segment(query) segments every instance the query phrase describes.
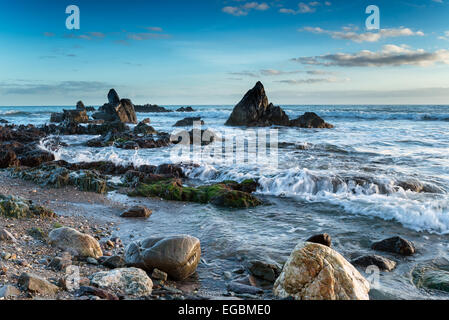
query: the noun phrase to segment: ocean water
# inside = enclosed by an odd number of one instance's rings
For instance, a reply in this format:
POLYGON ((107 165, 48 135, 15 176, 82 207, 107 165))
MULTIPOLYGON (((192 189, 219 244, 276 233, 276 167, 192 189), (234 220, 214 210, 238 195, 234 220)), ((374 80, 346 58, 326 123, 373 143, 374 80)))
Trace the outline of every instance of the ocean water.
MULTIPOLYGON (((220 209, 208 205, 151 203, 162 211, 165 215, 154 215, 148 223, 128 224, 126 229, 141 234, 188 233, 198 236, 203 244, 205 260, 213 264, 218 273, 240 264, 243 260, 262 256, 283 262, 297 242, 319 232, 327 232, 333 236, 335 248, 349 259, 365 254, 373 254, 369 243, 391 236, 400 235, 415 242, 419 252, 410 259, 383 254, 399 262, 396 271, 381 274, 380 283, 371 293, 373 298, 433 298, 448 297, 444 293, 416 288, 411 281, 411 272, 416 265, 429 263, 438 258, 448 258, 449 210, 449 106, 334 106, 282 106, 291 119, 311 110, 334 125, 335 129, 271 128, 277 131, 278 147, 260 163, 253 162, 255 155, 249 152, 244 160, 230 163, 215 157, 206 159, 196 167, 189 167, 184 170, 192 183, 202 184, 229 179, 241 181, 247 178, 258 178, 261 186, 256 193, 268 203, 250 210, 236 210, 220 209), (404 190, 406 184, 417 184, 423 187, 423 193, 404 190)), ((64 136, 67 146, 55 151, 55 157, 72 162, 110 160, 118 163, 131 162, 135 165, 170 163, 173 147, 141 150, 123 150, 112 147, 99 149, 85 147, 83 143, 94 136, 64 136)), ((232 110, 233 106, 193 106, 195 113, 138 113, 138 119, 151 118, 151 125, 157 130, 172 133, 180 130, 172 127, 175 122, 185 117, 200 116, 205 122, 204 127, 220 133, 228 129, 224 124, 232 110)), ((0 118, 14 123, 39 125, 48 122, 51 112, 60 111, 64 107, 0 107, 0 118)), ((228 136, 249 136, 248 131, 227 132, 228 136)), ((124 202, 135 201, 122 195, 110 194, 114 198, 124 202)), ((178 106, 166 107, 175 110, 178 106)))

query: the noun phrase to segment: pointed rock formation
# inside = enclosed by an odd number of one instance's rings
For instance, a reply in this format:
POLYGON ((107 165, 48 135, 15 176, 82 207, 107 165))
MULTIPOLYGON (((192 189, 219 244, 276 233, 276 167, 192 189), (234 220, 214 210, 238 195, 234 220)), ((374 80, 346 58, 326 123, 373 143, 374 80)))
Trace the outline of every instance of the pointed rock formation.
POLYGON ((92 115, 93 119, 108 121, 119 121, 125 123, 137 123, 137 119, 134 106, 130 99, 120 99, 115 89, 111 89, 108 94, 108 103, 104 104, 99 110, 100 111, 92 115))

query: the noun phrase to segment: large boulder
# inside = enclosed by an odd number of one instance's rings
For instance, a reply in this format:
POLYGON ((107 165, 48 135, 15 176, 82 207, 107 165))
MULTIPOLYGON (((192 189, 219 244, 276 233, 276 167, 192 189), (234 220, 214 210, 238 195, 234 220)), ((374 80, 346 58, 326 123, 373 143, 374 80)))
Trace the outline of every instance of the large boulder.
POLYGON ((276 107, 270 104, 266 95, 263 84, 259 81, 252 89, 247 92, 243 98, 234 108, 230 116, 224 125, 235 126, 260 126, 281 125, 288 125, 289 121, 288 117, 280 107, 276 107))
POLYGON ((188 277, 195 272, 200 260, 201 252, 200 242, 197 238, 187 235, 179 235, 175 236, 162 238, 148 238, 141 241, 131 243, 126 249, 125 254, 125 260, 127 265, 136 267, 151 272, 156 268, 167 273, 172 278, 176 280, 182 280, 188 277))
POLYGON ((89 235, 81 233, 73 228, 63 227, 52 230, 48 235, 50 244, 61 249, 69 252, 75 256, 84 257, 91 257, 97 259, 103 255, 100 245, 96 239, 89 235))
POLYGON ((99 112, 92 115, 93 119, 108 121, 119 121, 125 123, 137 123, 137 118, 134 106, 129 99, 120 99, 117 93, 114 89, 111 89, 108 94, 108 100, 109 102, 100 107, 99 112))
POLYGON ((151 295, 153 285, 152 281, 143 269, 133 268, 119 268, 109 271, 104 271, 96 273, 92 276, 91 283, 96 286, 103 289, 107 289, 129 295, 136 296, 151 295))
POLYGON ((86 110, 82 110, 76 109, 78 110, 63 110, 63 120, 69 123, 75 123, 73 124, 84 123, 88 123, 89 121, 88 114, 87 116, 86 110))
POLYGON ((279 278, 275 282, 273 291, 275 295, 281 298, 287 298, 291 297, 298 300, 368 300, 370 287, 369 282, 340 254, 329 247, 317 243, 305 242, 297 245, 288 259, 279 278))

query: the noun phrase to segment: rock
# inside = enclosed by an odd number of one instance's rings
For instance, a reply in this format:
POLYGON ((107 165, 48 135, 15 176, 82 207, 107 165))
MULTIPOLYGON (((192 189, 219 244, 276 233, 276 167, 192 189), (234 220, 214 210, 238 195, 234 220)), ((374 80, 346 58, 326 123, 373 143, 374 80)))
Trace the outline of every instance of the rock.
POLYGON ((342 256, 339 253, 328 247, 317 243, 305 242, 297 245, 286 262, 280 276, 275 282, 273 291, 274 295, 280 298, 293 298, 297 300, 368 300, 370 287, 369 282, 342 256))
POLYGON ((326 123, 323 119, 313 112, 306 112, 301 116, 296 119, 292 120, 291 120, 289 125, 294 127, 309 128, 333 128, 333 125, 326 123))
POLYGON ((202 118, 200 117, 188 117, 186 118, 185 118, 176 122, 174 126, 175 127, 189 126, 193 126, 196 122, 197 123, 201 125, 204 125, 204 121, 200 119, 202 118))
POLYGON ((136 112, 149 113, 159 113, 172 112, 172 110, 169 110, 163 107, 156 105, 147 104, 145 105, 135 105, 135 110, 136 112))
POLYGON ((152 279, 163 281, 166 281, 168 277, 167 273, 164 272, 156 268, 155 268, 152 273, 151 276, 152 279))
POLYGON ((93 265, 97 265, 99 264, 97 260, 97 259, 90 257, 89 256, 86 260, 87 263, 93 265))
POLYGON ((120 216, 122 217, 129 218, 147 218, 151 216, 152 212, 153 211, 143 206, 134 206, 129 209, 121 214, 120 216))
POLYGON ((396 266, 396 262, 381 256, 377 255, 366 255, 368 256, 363 256, 355 259, 351 261, 352 264, 358 266, 365 268, 372 265, 376 266, 382 271, 389 271, 393 270, 396 266))
POLYGON ((253 89, 248 91, 243 98, 234 108, 230 116, 224 125, 235 126, 270 126, 274 124, 277 125, 288 125, 289 121, 288 117, 281 108, 275 107, 271 104, 269 104, 264 88, 260 81, 256 83, 253 89))
POLYGON ((208 129, 204 130, 204 129, 193 128, 189 132, 183 131, 178 132, 170 136, 170 139, 172 143, 176 144, 180 143, 184 145, 194 144, 204 146, 208 145, 215 141, 216 136, 214 132, 208 129))
POLYGON ((51 269, 55 271, 61 271, 65 272, 66 270, 72 263, 71 259, 67 257, 54 257, 50 262, 48 266, 51 269))
POLYGON ((248 269, 250 273, 256 277, 269 281, 274 283, 274 282, 279 276, 281 271, 281 267, 277 264, 258 260, 253 260, 249 262, 248 269))
POLYGON ((318 243, 326 246, 331 247, 331 237, 329 234, 326 233, 322 234, 314 235, 306 240, 307 242, 318 243))
POLYGON ((186 107, 181 107, 177 109, 176 108, 176 112, 192 112, 196 111, 191 107, 190 106, 186 107))
POLYGON ((78 295, 81 296, 88 296, 86 295, 96 296, 106 300, 119 300, 119 298, 114 294, 108 291, 103 289, 90 286, 81 286, 78 291, 78 295))
POLYGON ((442 291, 449 292, 449 270, 444 270, 432 265, 426 265, 424 266, 418 266, 413 269, 412 274, 412 279, 414 284, 419 288, 423 288, 442 291))
POLYGON ((50 120, 50 122, 56 123, 60 123, 64 121, 64 117, 63 113, 51 113, 50 120))
POLYGON ((200 242, 197 238, 187 235, 179 235, 175 236, 162 238, 148 238, 142 241, 134 242, 127 246, 125 253, 125 260, 127 265, 141 268, 149 272, 156 268, 167 273, 172 278, 176 280, 181 280, 185 279, 195 272, 200 260, 201 253, 200 242))
POLYGON ((97 240, 91 236, 86 234, 81 233, 74 229, 67 227, 63 227, 52 230, 48 235, 50 244, 59 248, 63 250, 66 250, 76 256, 85 257, 91 257, 97 259, 103 255, 101 248, 97 240))
POLYGON ((1 150, 0 153, 0 168, 6 168, 10 167, 19 166, 20 164, 20 162, 17 157, 16 153, 12 150, 1 150))
MULTIPOLYGON (((137 124, 133 130, 133 133, 136 134, 150 135, 151 134, 157 134, 157 131, 151 126, 144 122, 140 122, 138 125, 137 124)), ((148 122, 149 124, 149 121, 148 122)))
POLYGON ((0 229, 0 243, 1 241, 8 242, 15 242, 17 241, 13 235, 8 231, 5 229, 0 229))
POLYGON ((5 285, 1 287, 0 288, 0 298, 8 299, 9 298, 13 298, 18 296, 22 293, 21 292, 17 287, 10 285, 5 285))
POLYGON ((22 197, 7 196, 0 194, 0 216, 3 216, 7 218, 31 218, 36 217, 47 218, 51 218, 56 216, 54 212, 48 209, 38 205, 33 204, 32 201, 21 198, 22 197))
POLYGON ((0 119, 0 123, 3 124, 8 124, 9 122, 8 121, 4 119, 0 119))
POLYGON ((103 289, 107 289, 124 293, 135 296, 151 295, 153 284, 151 280, 143 270, 136 268, 120 268, 114 270, 95 273, 92 277, 91 281, 93 285, 97 286, 103 289))
POLYGON ((28 234, 32 237, 37 240, 41 240, 41 241, 45 239, 47 235, 46 234, 41 228, 37 227, 34 227, 28 230, 28 234))
POLYGON ((121 256, 117 256, 117 255, 115 256, 107 257, 102 263, 104 266, 111 269, 122 268, 126 266, 126 262, 121 256))
POLYGON ((413 243, 409 241, 398 236, 397 236, 379 241, 372 244, 372 249, 375 250, 389 252, 398 254, 406 256, 413 255, 415 252, 415 248, 413 243))
POLYGON ((82 123, 88 123, 89 119, 87 115, 86 110, 63 110, 63 120, 69 123, 77 124, 82 123))
POLYGON ((236 282, 237 281, 231 281, 227 286, 228 290, 235 293, 240 294, 250 294, 255 295, 264 293, 263 292, 263 290, 259 288, 252 286, 251 286, 236 282))
POLYGON ((113 89, 111 89, 108 94, 108 99, 109 103, 104 104, 99 110, 98 112, 92 115, 92 118, 107 121, 119 121, 123 123, 137 123, 137 119, 134 106, 130 99, 119 99, 117 92, 113 89))
POLYGON ((86 107, 85 107, 83 102, 82 101, 78 101, 76 105, 76 110, 82 111, 86 111, 86 107))
POLYGON ((110 89, 107 96, 109 104, 114 105, 118 105, 120 103, 120 99, 118 93, 114 90, 116 89, 110 89))
POLYGON ((34 274, 30 273, 22 273, 18 281, 19 285, 24 289, 32 293, 47 295, 55 294, 58 290, 57 286, 38 276, 34 274))
POLYGON ((40 165, 46 162, 53 161, 55 158, 53 154, 47 151, 36 148, 29 151, 23 153, 19 155, 18 160, 20 161, 20 165, 30 167, 35 167, 40 165))

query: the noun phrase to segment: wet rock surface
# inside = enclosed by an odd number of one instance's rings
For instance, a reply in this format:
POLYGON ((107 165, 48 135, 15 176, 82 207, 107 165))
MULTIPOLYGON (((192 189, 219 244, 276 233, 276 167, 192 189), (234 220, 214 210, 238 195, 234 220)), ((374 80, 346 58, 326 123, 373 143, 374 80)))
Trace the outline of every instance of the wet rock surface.
POLYGON ((398 236, 396 236, 376 242, 374 242, 371 246, 373 250, 389 252, 394 253, 401 255, 408 256, 415 254, 415 247, 413 243, 409 241, 398 236))

